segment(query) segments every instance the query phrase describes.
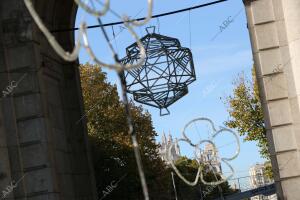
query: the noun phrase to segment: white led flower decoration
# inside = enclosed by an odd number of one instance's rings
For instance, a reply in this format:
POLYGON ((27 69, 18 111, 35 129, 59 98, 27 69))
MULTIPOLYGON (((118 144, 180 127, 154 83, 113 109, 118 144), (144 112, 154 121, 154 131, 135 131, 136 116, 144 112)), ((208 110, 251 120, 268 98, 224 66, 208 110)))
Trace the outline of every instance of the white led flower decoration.
POLYGON ((213 122, 210 119, 206 118, 197 118, 192 120, 186 124, 182 133, 183 137, 183 138, 177 140, 179 141, 186 142, 191 145, 194 149, 194 154, 197 161, 199 165, 197 173, 194 181, 192 182, 186 179, 177 168, 174 162, 174 158, 172 156, 171 151, 174 147, 174 143, 171 144, 169 148, 167 154, 168 161, 176 173, 179 177, 181 179, 187 184, 191 186, 195 186, 198 183, 199 179, 205 184, 208 185, 218 185, 229 180, 234 174, 234 170, 232 166, 231 166, 229 162, 234 159, 238 156, 240 151, 240 147, 239 136, 233 131, 229 129, 223 127, 219 127, 219 130, 216 129, 213 122), (217 151, 217 147, 213 141, 218 135, 226 133, 226 132, 229 133, 234 136, 235 140, 236 140, 237 146, 234 155, 230 157, 226 158, 220 158, 220 160, 228 166, 231 172, 228 176, 225 176, 221 174, 221 180, 216 181, 212 182, 208 182, 204 180, 203 173, 204 169, 203 168, 203 161, 198 157, 200 156, 196 153, 200 151, 200 145, 204 143, 208 143, 212 146, 215 151, 217 151), (196 143, 194 143, 187 137, 186 133, 186 129, 192 124, 196 122, 204 122, 202 121, 208 122, 211 126, 213 132, 211 138, 205 139, 200 141, 196 143))

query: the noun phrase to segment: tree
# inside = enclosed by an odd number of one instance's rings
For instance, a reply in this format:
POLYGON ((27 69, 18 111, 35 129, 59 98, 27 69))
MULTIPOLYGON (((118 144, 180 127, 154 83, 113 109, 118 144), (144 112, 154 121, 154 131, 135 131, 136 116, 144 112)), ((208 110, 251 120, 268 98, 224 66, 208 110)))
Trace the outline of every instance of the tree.
MULTIPOLYGON (((126 121, 124 106, 119 98, 116 85, 112 85, 107 82, 105 73, 101 71, 101 68, 95 65, 86 64, 80 66, 81 84, 83 93, 84 105, 87 116, 87 125, 93 160, 99 197, 109 195, 109 199, 129 199, 131 200, 143 198, 140 182, 131 142, 126 121), (119 181, 123 176, 123 179, 119 182, 117 187, 109 187, 113 184, 119 181)), ((169 187, 166 187, 169 177, 166 176, 166 168, 158 154, 158 146, 155 142, 155 136, 157 136, 152 124, 151 115, 141 107, 135 105, 131 101, 130 108, 132 113, 135 130, 138 136, 138 140, 143 162, 151 199, 164 199, 164 196, 169 192, 169 187)))
POLYGON ((245 136, 244 141, 256 141, 260 151, 261 156, 265 158, 269 159, 268 144, 267 142, 266 131, 263 114, 261 103, 260 104, 259 92, 254 69, 253 67, 252 72, 252 81, 246 79, 244 75, 240 75, 234 83, 235 87, 233 91, 233 95, 226 98, 226 103, 229 107, 228 111, 230 116, 229 120, 224 123, 231 128, 237 129, 241 136, 245 136))
POLYGON ((230 116, 229 120, 224 123, 231 128, 237 129, 241 136, 245 136, 244 141, 256 141, 259 148, 260 153, 262 157, 268 160, 265 164, 266 168, 266 175, 271 178, 273 177, 272 168, 269 161, 270 159, 270 155, 268 149, 268 144, 266 135, 266 131, 263 114, 261 103, 259 96, 258 86, 254 66, 252 69, 252 80, 247 80, 244 74, 241 74, 234 83, 235 86, 233 91, 233 95, 227 96, 225 103, 229 106, 228 111, 230 116))
MULTIPOLYGON (((199 180, 197 185, 193 187, 189 186, 185 183, 178 177, 174 175, 175 179, 175 183, 179 199, 185 200, 198 199, 213 200, 211 199, 219 198, 222 192, 223 196, 229 195, 237 191, 231 189, 229 183, 225 182, 217 186, 205 185, 199 180)), ((186 179, 191 181, 194 180, 197 173, 199 164, 196 160, 189 159, 186 157, 182 157, 177 160, 175 164, 178 169, 186 179)), ((208 169, 204 169, 204 179, 208 182, 213 182, 222 178, 218 173, 214 173, 208 169)))
MULTIPOLYGON (((98 66, 89 64, 80 65, 81 84, 85 109, 87 117, 87 125, 96 180, 99 198, 106 197, 110 199, 138 200, 143 199, 142 189, 133 152, 132 145, 128 131, 123 103, 119 98, 116 85, 113 85, 107 82, 106 74, 98 66)), ((141 107, 131 102, 130 109, 133 117, 134 127, 138 136, 138 141, 140 145, 141 154, 150 195, 150 199, 161 200, 165 200, 174 199, 174 192, 171 175, 172 169, 167 167, 158 154, 159 145, 155 143, 155 138, 157 134, 154 130, 150 114, 141 107)), ((194 196, 200 195, 199 188, 188 186, 175 176, 182 199, 195 199, 194 196)), ((197 164, 195 160, 190 160, 186 158, 182 158, 177 164, 179 169, 183 170, 188 177, 194 176, 197 169, 197 164)), ((210 198, 218 189, 209 191, 206 198, 210 198)), ((207 174, 205 180, 211 180, 207 174)))

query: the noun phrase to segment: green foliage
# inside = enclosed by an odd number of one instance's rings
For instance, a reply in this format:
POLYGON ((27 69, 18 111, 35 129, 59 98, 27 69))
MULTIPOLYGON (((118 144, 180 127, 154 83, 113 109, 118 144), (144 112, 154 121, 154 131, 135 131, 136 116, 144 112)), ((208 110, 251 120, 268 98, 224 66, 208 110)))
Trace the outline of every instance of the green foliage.
MULTIPOLYGON (((89 64, 80 66, 81 84, 83 94, 84 104, 87 116, 87 125, 89 136, 89 142, 91 149, 99 198, 106 194, 108 199, 123 200, 138 200, 143 199, 142 190, 133 151, 130 137, 128 131, 124 109, 124 106, 119 97, 116 86, 107 82, 106 74, 97 66, 89 64), (106 189, 109 186, 114 186, 110 188, 111 192, 106 189), (116 186, 114 185, 123 177, 124 177, 116 186)), ((150 114, 141 107, 135 106, 132 101, 130 107, 133 117, 134 127, 138 136, 138 141, 141 147, 141 153, 150 195, 150 199, 161 200, 166 200, 175 199, 171 175, 172 170, 165 165, 157 153, 158 146, 155 142, 155 138, 157 134, 154 130, 150 114)), ((175 179, 179 197, 180 200, 185 200, 199 199, 200 195, 200 183, 194 187, 188 186, 175 175, 175 179)), ((189 180, 193 179, 197 171, 197 164, 195 160, 190 160, 183 157, 176 164, 179 168, 189 180)), ((211 199, 219 196, 219 192, 218 187, 211 189, 207 186, 201 185, 202 191, 207 193, 205 199, 211 199)), ((227 182, 221 185, 223 193, 232 192, 227 182)), ((205 180, 215 180, 213 174, 208 172, 205 176, 205 180)))
POLYGON ((244 141, 256 141, 259 148, 261 156, 269 159, 268 145, 267 140, 262 108, 259 97, 258 87, 255 75, 254 69, 253 68, 252 81, 246 80, 245 75, 240 75, 235 82, 235 87, 233 91, 233 95, 226 98, 226 103, 229 107, 228 112, 229 110, 230 119, 225 123, 228 127, 232 128, 237 129, 241 136, 245 136, 244 141))
POLYGON ((268 161, 264 163, 265 167, 265 169, 264 173, 266 173, 264 175, 269 178, 272 179, 274 178, 272 170, 272 166, 270 161, 268 161))
MULTIPOLYGON (((193 187, 187 185, 180 179, 176 176, 174 176, 178 195, 179 199, 185 200, 200 199, 210 200, 212 199, 219 198, 221 193, 221 190, 224 196, 229 195, 235 192, 237 192, 230 188, 230 186, 227 181, 223 183, 218 186, 214 186, 204 185, 200 180, 197 185, 193 187)), ((196 160, 192 160, 185 157, 181 157, 176 163, 176 166, 178 169, 186 179, 190 181, 194 181, 195 178, 198 170, 198 165, 196 160)), ((205 170, 204 176, 204 180, 211 182, 218 180, 221 178, 219 174, 215 174, 211 171, 207 170, 205 170)))
MULTIPOLYGON (((252 71, 252 81, 246 79, 244 75, 240 75, 234 83, 235 87, 233 91, 233 95, 227 97, 226 102, 229 108, 228 110, 230 118, 225 124, 231 128, 237 129, 241 136, 245 136, 244 141, 256 141, 260 151, 261 156, 266 159, 270 160, 270 155, 268 149, 268 144, 266 135, 266 131, 261 103, 260 102, 258 86, 255 71, 253 66, 252 71)), ((271 164, 269 163, 266 167, 266 172, 267 176, 271 178, 273 177, 271 164)))
MULTIPOLYGON (((100 68, 94 65, 87 64, 80 66, 81 79, 81 83, 83 94, 84 104, 87 115, 87 124, 95 172, 96 180, 98 188, 99 198, 105 193, 105 189, 113 181, 117 182, 121 177, 126 176, 109 195, 109 199, 143 199, 142 191, 138 174, 130 137, 128 131, 123 102, 120 101, 117 90, 116 85, 112 85, 106 81, 106 74, 102 72, 100 68)), ((155 136, 157 136, 152 124, 151 115, 140 107, 135 106, 131 101, 131 111, 133 116, 134 126, 138 137, 138 141, 141 147, 141 153, 147 180, 151 195, 155 195, 155 199, 163 199, 163 196, 168 193, 168 185, 166 175, 166 168, 157 153, 158 146, 155 142, 155 136)))

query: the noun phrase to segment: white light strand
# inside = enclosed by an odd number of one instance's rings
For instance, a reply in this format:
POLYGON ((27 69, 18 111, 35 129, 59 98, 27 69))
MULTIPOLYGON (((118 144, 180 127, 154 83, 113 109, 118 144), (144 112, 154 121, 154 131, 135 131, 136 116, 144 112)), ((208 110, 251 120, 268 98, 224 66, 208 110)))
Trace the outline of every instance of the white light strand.
POLYGON ((31 0, 24 0, 25 5, 33 18, 35 22, 41 31, 42 31, 52 47, 58 55, 62 57, 65 60, 70 62, 74 61, 78 58, 80 47, 81 47, 80 42, 82 35, 82 34, 83 33, 79 32, 74 49, 73 50, 71 53, 64 50, 47 28, 44 24, 35 10, 31 0))
MULTIPOLYGON (((44 24, 40 18, 35 10, 31 0, 23 0, 26 6, 38 27, 43 33, 57 54, 67 61, 74 61, 78 58, 81 45, 85 48, 90 57, 90 59, 100 66, 115 70, 117 71, 119 76, 122 88, 123 102, 125 106, 127 121, 129 129, 129 134, 131 135, 135 157, 137 164, 144 196, 145 200, 149 200, 149 196, 148 189, 143 168, 139 147, 133 125, 132 120, 128 99, 126 91, 126 81, 124 75, 124 70, 128 70, 133 68, 137 68, 143 65, 145 61, 146 57, 146 51, 142 43, 133 29, 132 26, 140 26, 144 25, 150 21, 152 17, 153 5, 153 0, 148 0, 148 13, 146 18, 142 21, 132 20, 126 15, 123 16, 122 19, 126 28, 136 41, 139 48, 140 58, 135 64, 129 64, 123 65, 118 59, 117 55, 114 55, 115 64, 108 64, 102 61, 96 57, 92 49, 89 44, 87 32, 87 26, 84 21, 80 23, 80 28, 74 49, 71 53, 64 50, 44 24), (83 44, 81 44, 81 40, 83 40, 83 44)), ((110 8, 110 0, 106 0, 103 6, 105 7, 101 10, 97 10, 93 5, 93 8, 89 7, 87 3, 84 3, 80 0, 74 0, 80 7, 88 13, 96 17, 101 21, 100 17, 105 15, 110 8)), ((103 30, 104 36, 107 36, 105 30, 103 30)))
MULTIPOLYGON (((200 165, 199 165, 197 173, 194 181, 192 182, 187 180, 180 172, 177 168, 174 162, 174 158, 172 156, 172 150, 174 147, 174 143, 172 143, 169 148, 167 152, 167 156, 168 162, 172 167, 173 169, 179 177, 180 178, 188 185, 193 186, 197 185, 202 169, 201 169, 200 165)), ((181 139, 183 138, 177 140, 178 142, 183 141, 188 143, 192 145, 189 141, 190 140, 185 139, 181 139)))
POLYGON ((110 0, 107 0, 105 1, 103 10, 100 11, 90 7, 85 3, 80 0, 74 0, 77 4, 79 6, 85 11, 90 14, 95 16, 96 17, 100 17, 105 15, 109 9, 110 7, 110 0))
POLYGON ((87 32, 87 27, 85 23, 83 22, 80 27, 81 33, 82 31, 84 47, 92 60, 97 64, 101 66, 103 66, 107 68, 119 71, 124 70, 128 70, 133 68, 137 68, 141 66, 145 61, 146 55, 146 51, 144 47, 139 39, 137 35, 134 31, 131 26, 128 25, 128 23, 124 22, 124 24, 127 28, 136 41, 138 46, 140 49, 140 58, 137 62, 136 64, 128 64, 124 65, 120 63, 116 62, 115 64, 108 64, 102 61, 96 57, 92 49, 89 44, 87 32))
POLYGON ((146 24, 151 20, 153 11, 153 0, 148 0, 148 9, 147 16, 143 21, 131 20, 129 16, 125 15, 124 18, 123 16, 124 22, 128 22, 133 25, 136 26, 142 26, 146 24))
MULTIPOLYGON (((85 22, 80 22, 80 28, 76 42, 76 44, 72 52, 65 51, 57 41, 53 35, 49 30, 44 24, 39 16, 36 11, 33 5, 32 0, 23 0, 29 12, 33 18, 39 28, 43 33, 56 53, 65 60, 71 62, 77 60, 79 55, 79 51, 82 45, 87 51, 87 52, 93 61, 100 66, 119 71, 124 69, 126 70, 140 67, 145 61, 146 53, 145 49, 138 36, 133 29, 131 25, 136 26, 141 26, 145 24, 150 20, 152 16, 153 6, 153 0, 148 0, 148 14, 144 21, 140 22, 130 20, 128 16, 124 15, 122 18, 126 27, 130 33, 136 41, 139 48, 140 58, 135 64, 128 64, 124 65, 119 62, 112 64, 108 64, 98 59, 89 44, 87 32, 87 26, 85 22), (83 39, 83 44, 81 44, 81 39, 83 39)), ((73 0, 87 12, 97 17, 105 15, 110 8, 110 0, 107 0, 104 5, 103 11, 98 11, 95 9, 90 7, 85 3, 80 0, 73 0)))
POLYGON ((192 182, 187 180, 179 171, 174 163, 174 159, 172 156, 172 149, 174 148, 175 144, 176 143, 172 143, 169 148, 167 152, 167 156, 168 162, 172 167, 178 176, 187 184, 191 186, 196 186, 200 177, 201 182, 207 185, 215 186, 225 182, 229 180, 234 175, 234 171, 233 167, 228 162, 234 159, 239 155, 240 149, 240 145, 239 136, 233 131, 229 129, 223 127, 219 127, 219 130, 216 129, 212 120, 211 120, 207 118, 200 117, 202 118, 197 118, 192 120, 185 125, 184 128, 183 133, 182 131, 183 138, 178 139, 178 141, 186 142, 196 149, 194 149, 194 152, 195 158, 197 161, 199 165, 197 173, 194 181, 192 182), (204 169, 203 164, 205 164, 199 157, 197 153, 200 149, 200 145, 204 143, 208 143, 211 144, 214 150, 217 151, 217 148, 213 141, 218 135, 227 132, 234 136, 235 140, 236 140, 237 146, 236 150, 233 156, 228 158, 221 158, 221 161, 226 164, 229 168, 231 173, 227 176, 223 176, 225 175, 221 174, 221 180, 212 182, 208 182, 204 180, 203 171, 204 169), (213 133, 211 138, 203 140, 201 140, 197 143, 195 144, 187 137, 186 132, 185 134, 187 128, 192 124, 199 121, 202 121, 209 122, 212 128, 213 133))

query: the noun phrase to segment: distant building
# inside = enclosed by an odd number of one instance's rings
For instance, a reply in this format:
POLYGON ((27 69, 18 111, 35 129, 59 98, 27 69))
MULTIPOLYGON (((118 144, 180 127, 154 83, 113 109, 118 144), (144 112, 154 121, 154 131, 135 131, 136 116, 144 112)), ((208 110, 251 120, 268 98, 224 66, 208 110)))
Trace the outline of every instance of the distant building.
POLYGON ((217 173, 222 174, 222 169, 221 164, 218 153, 217 149, 214 148, 212 144, 208 143, 209 144, 206 144, 204 149, 201 153, 200 151, 200 155, 197 155, 200 157, 201 163, 207 164, 205 165, 209 167, 209 170, 212 170, 217 173))
MULTIPOLYGON (((253 189, 267 185, 272 184, 274 181, 265 175, 265 165, 263 164, 257 164, 253 166, 252 166, 249 171, 250 177, 250 185, 253 189)), ((253 197, 251 197, 251 200, 277 200, 276 194, 268 196, 260 195, 253 197)))
POLYGON ((159 154, 161 155, 162 160, 167 162, 168 160, 167 154, 172 143, 176 143, 175 144, 171 150, 171 156, 173 159, 175 161, 179 159, 181 155, 180 154, 180 149, 178 144, 178 140, 176 138, 174 142, 172 136, 169 132, 168 139, 167 139, 165 134, 163 131, 161 146, 159 150, 159 154))
MULTIPOLYGON (((218 151, 213 148, 213 145, 209 144, 207 144, 204 149, 205 150, 200 151, 198 156, 200 161, 205 164, 209 167, 209 170, 212 170, 217 173, 222 174, 222 169, 220 160, 218 155, 218 151)), ((181 157, 180 148, 178 144, 178 140, 177 139, 173 139, 171 134, 169 132, 168 137, 168 139, 165 134, 163 132, 159 152, 160 155, 162 160, 167 162, 168 160, 167 154, 172 143, 174 143, 174 145, 172 149, 171 150, 171 157, 172 157, 174 161, 176 161, 181 157)))

